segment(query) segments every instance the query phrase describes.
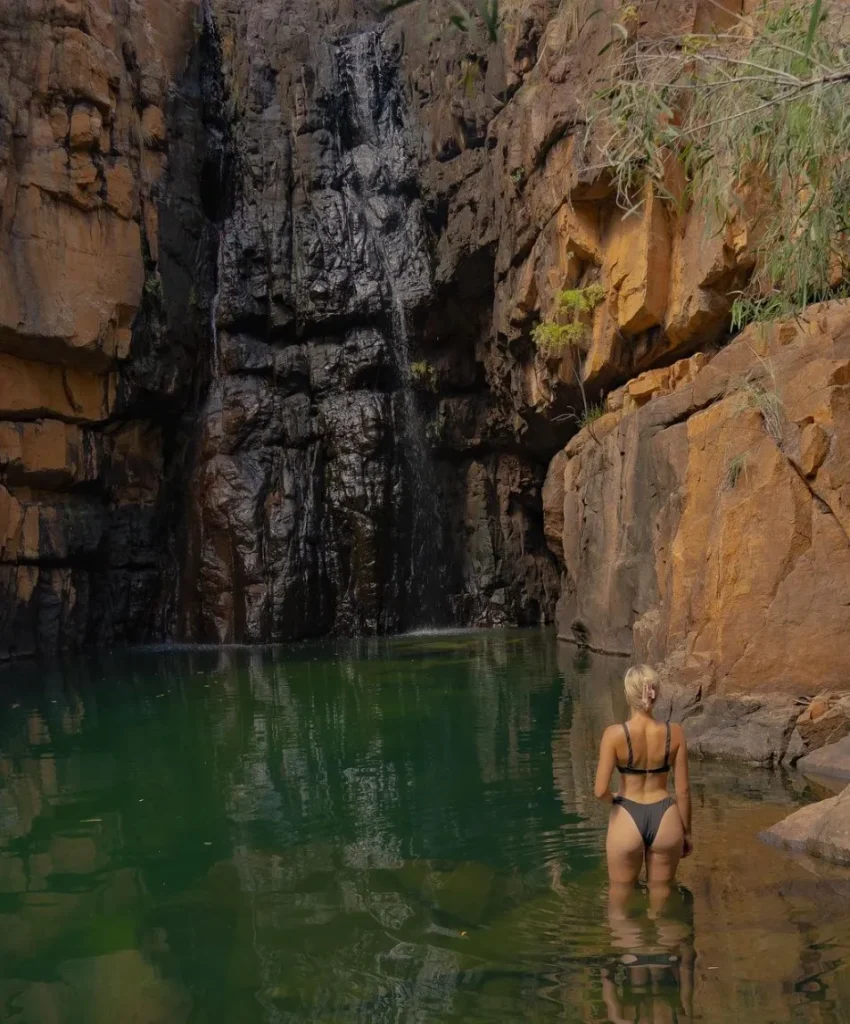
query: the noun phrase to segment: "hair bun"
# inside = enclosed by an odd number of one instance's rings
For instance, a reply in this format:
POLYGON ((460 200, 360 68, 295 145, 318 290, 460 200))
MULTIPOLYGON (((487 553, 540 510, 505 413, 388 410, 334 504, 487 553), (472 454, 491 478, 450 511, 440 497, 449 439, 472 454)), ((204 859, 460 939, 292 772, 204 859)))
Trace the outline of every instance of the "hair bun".
POLYGON ((644 665, 630 667, 625 674, 624 687, 626 698, 631 707, 645 711, 649 711, 658 698, 659 690, 659 682, 657 674, 650 666, 644 665))

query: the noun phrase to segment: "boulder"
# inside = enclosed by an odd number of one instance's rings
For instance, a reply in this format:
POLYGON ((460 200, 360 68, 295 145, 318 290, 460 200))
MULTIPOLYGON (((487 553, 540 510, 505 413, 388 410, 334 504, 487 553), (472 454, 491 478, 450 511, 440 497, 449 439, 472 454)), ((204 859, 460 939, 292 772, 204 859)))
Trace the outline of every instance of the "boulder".
MULTIPOLYGON (((850 736, 846 736, 842 740, 819 748, 801 758, 797 763, 798 769, 807 774, 830 778, 850 780, 850 736)), ((850 804, 847 811, 850 813, 850 804)))
POLYGON ((850 865, 850 785, 838 795, 802 808, 761 834, 764 840, 797 852, 804 853, 844 865, 850 865))
POLYGON ((786 755, 799 710, 791 701, 768 700, 745 696, 730 699, 711 697, 684 711, 684 726, 690 753, 697 757, 708 756, 738 760, 749 764, 768 767, 781 761, 786 755))
POLYGON ((831 744, 835 744, 850 733, 850 697, 833 695, 827 695, 814 698, 798 720, 797 727, 806 750, 813 751, 831 744))

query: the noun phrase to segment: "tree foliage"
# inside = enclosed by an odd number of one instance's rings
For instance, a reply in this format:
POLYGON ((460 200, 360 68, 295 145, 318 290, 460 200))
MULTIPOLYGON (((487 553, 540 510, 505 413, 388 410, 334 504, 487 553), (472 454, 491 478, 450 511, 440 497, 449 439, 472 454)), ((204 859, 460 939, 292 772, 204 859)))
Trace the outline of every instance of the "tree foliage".
POLYGON ((574 351, 585 347, 589 333, 589 325, 590 315, 602 301, 605 295, 605 289, 598 283, 593 283, 584 288, 563 290, 557 294, 557 315, 555 321, 539 323, 532 332, 532 339, 544 358, 558 358, 570 351, 574 351))
POLYGON ((595 161, 612 175, 620 204, 629 210, 640 203, 647 181, 673 204, 702 206, 714 231, 742 216, 754 236, 754 272, 734 311, 739 323, 780 315, 842 290, 847 279, 850 218, 850 15, 830 12, 823 0, 765 0, 750 17, 741 17, 730 30, 641 41, 627 33, 607 46, 619 48, 605 84, 595 94, 588 117, 588 137, 597 147, 595 161))

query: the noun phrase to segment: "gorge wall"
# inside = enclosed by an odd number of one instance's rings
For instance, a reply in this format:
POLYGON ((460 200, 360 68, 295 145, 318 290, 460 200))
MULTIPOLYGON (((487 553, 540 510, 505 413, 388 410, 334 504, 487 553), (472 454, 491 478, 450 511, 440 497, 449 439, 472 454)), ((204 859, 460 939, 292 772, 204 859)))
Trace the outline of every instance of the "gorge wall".
MULTIPOLYGON (((815 673, 838 682, 844 665, 830 644, 845 623, 841 479, 843 312, 814 311, 808 329, 727 342, 731 294, 752 269, 752 239, 743 220, 711 232, 697 213, 674 213, 651 193, 626 217, 594 160, 585 110, 618 6, 531 0, 505 4, 499 42, 449 27, 442 5, 423 1, 384 17, 363 1, 11 0, 0 16, 0 655, 71 650, 85 644, 160 639, 253 643, 326 633, 386 631, 430 624, 532 624, 557 620, 560 633, 593 646, 699 668, 716 648, 723 651, 710 683, 738 688, 751 673, 757 634, 773 653, 761 670, 765 684, 806 691, 815 673), (532 342, 532 328, 555 317, 559 292, 591 286, 600 294, 579 353, 548 357, 532 342), (765 365, 775 377, 788 434, 779 445, 765 435, 763 414, 723 391, 765 365), (805 637, 823 637, 823 656, 805 680, 805 637), (607 403, 607 415, 577 434, 585 401, 607 403), (795 391, 797 378, 811 379, 822 404, 812 410, 795 391), (710 418, 724 448, 699 433, 710 418), (722 502, 721 522, 705 503, 722 502), (710 470, 696 455, 708 446, 710 470)), ((663 0, 645 4, 629 32, 647 38, 719 24, 744 8, 738 1, 663 0)))
POLYGON ((171 481, 183 442, 182 419, 190 405, 205 330, 191 300, 196 279, 202 276, 205 224, 194 168, 204 139, 195 44, 195 6, 192 1, 110 2, 96 0, 11 0, 0 7, 0 652, 16 654, 74 649, 85 642, 106 643, 150 637, 162 632, 161 597, 171 523, 171 481))

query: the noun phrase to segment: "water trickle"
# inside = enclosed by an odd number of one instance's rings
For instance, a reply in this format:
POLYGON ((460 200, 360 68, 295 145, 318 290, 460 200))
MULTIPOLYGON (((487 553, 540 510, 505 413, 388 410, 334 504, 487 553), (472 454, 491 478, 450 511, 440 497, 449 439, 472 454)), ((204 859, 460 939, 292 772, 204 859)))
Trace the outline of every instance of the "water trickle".
POLYGON ((401 451, 410 515, 408 536, 410 559, 406 573, 407 626, 430 626, 445 621, 441 591, 441 520, 435 476, 428 448, 425 425, 415 391, 411 363, 410 317, 414 308, 431 291, 430 260, 425 244, 426 233, 416 229, 421 210, 409 190, 412 163, 399 85, 386 62, 380 29, 359 33, 341 41, 337 49, 337 63, 349 153, 342 155, 347 167, 345 192, 352 209, 362 217, 382 274, 398 388, 394 416, 397 442, 401 451))
POLYGON ((220 358, 218 328, 218 315, 220 299, 222 272, 221 264, 223 247, 220 233, 218 233, 216 244, 217 248, 216 265, 215 290, 210 308, 210 359, 211 381, 217 380, 220 372, 220 358))

